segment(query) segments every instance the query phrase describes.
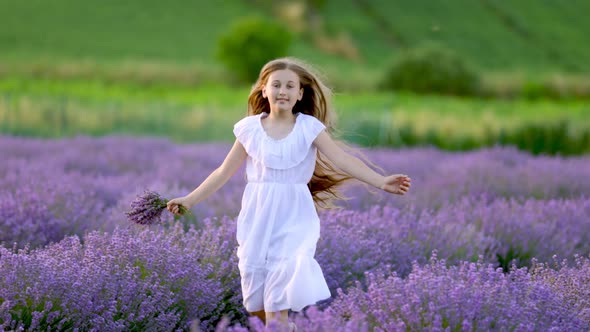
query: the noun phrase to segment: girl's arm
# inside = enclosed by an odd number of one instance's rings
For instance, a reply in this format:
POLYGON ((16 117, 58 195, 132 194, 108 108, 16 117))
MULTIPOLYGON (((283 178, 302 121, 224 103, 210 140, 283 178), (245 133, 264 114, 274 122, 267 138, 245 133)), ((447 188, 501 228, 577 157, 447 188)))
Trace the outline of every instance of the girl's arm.
POLYGON ((407 175, 401 174, 397 174, 386 176, 379 174, 366 165, 362 160, 344 151, 341 147, 337 145, 328 133, 324 130, 314 139, 314 144, 320 152, 333 162, 335 166, 355 178, 370 185, 388 192, 403 195, 409 190, 411 180, 407 175))
POLYGON ((236 172, 247 158, 247 154, 242 144, 236 139, 233 146, 220 166, 216 169, 193 191, 186 196, 168 201, 168 210, 176 214, 179 210, 178 204, 189 208, 197 204, 222 187, 236 172))

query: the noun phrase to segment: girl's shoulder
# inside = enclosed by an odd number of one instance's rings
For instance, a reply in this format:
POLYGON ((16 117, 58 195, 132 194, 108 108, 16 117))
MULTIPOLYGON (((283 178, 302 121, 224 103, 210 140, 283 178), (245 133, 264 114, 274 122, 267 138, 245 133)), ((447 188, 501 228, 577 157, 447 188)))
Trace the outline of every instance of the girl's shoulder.
POLYGON ((256 122, 259 118, 261 114, 257 114, 253 115, 249 115, 244 117, 234 124, 234 128, 239 127, 255 124, 256 122))
POLYGON ((256 134, 257 130, 257 125, 258 125, 257 121, 259 121, 260 113, 255 115, 249 115, 241 119, 236 123, 235 123, 233 128, 233 132, 236 138, 243 144, 248 144, 248 141, 252 140, 256 134))
POLYGON ((312 115, 305 114, 304 112, 299 115, 305 133, 304 135, 309 139, 313 140, 320 132, 326 128, 326 127, 319 119, 312 115))

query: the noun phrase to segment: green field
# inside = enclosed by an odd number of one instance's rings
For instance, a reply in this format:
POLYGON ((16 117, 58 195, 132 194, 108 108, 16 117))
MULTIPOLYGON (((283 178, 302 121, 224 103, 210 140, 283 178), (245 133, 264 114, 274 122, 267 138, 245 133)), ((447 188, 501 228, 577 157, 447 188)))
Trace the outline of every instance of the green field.
POLYGON ((419 2, 406 0, 387 1, 370 0, 317 1, 324 6, 314 7, 303 1, 286 2, 263 0, 231 0, 222 2, 132 0, 123 2, 108 0, 92 3, 68 0, 42 1, 0 0, 0 133, 43 137, 118 134, 167 136, 179 141, 232 140, 231 125, 245 114, 248 86, 237 85, 231 74, 215 58, 216 41, 237 19, 253 15, 277 20, 285 24, 296 36, 290 50, 291 55, 303 58, 317 65, 337 92, 335 99, 343 136, 352 142, 372 146, 434 145, 445 149, 460 150, 500 144, 513 144, 536 153, 556 153, 573 154, 590 152, 590 111, 587 100, 575 100, 576 96, 588 96, 590 89, 590 44, 585 42, 590 32, 590 22, 583 17, 590 11, 590 2, 577 0, 499 2, 487 0, 468 0, 419 2), (389 63, 404 50, 430 42, 439 43, 456 52, 479 69, 492 96, 534 95, 535 100, 462 98, 378 92, 376 87, 389 63), (565 100, 547 100, 541 82, 550 82, 552 86, 567 92, 565 100))
MULTIPOLYGON (((231 131, 233 123, 245 115, 248 88, 237 89, 225 86, 212 86, 195 89, 160 86, 147 87, 127 84, 108 84, 86 81, 59 81, 11 79, 0 81, 0 132, 16 135, 52 137, 117 134, 151 136, 165 136, 181 142, 200 141, 231 141, 233 137, 231 131)), ((524 127, 538 126, 535 133, 518 133, 518 137, 510 139, 536 140, 522 143, 522 148, 545 152, 563 151, 567 154, 589 152, 590 124, 587 120, 590 108, 586 101, 522 100, 488 100, 484 99, 367 92, 351 94, 340 93, 333 96, 339 117, 339 128, 344 138, 358 144, 372 146, 394 146, 433 145, 452 150, 461 150, 491 145, 502 139, 502 135, 520 132, 524 127), (557 129, 563 137, 549 137, 557 129), (542 137, 520 137, 534 134, 542 137), (562 146, 566 144, 576 144, 580 146, 562 146)))
MULTIPOLYGON (((325 6, 316 11, 321 20, 321 33, 335 40, 340 34, 346 36, 360 57, 356 60, 316 47, 308 35, 302 34, 291 47, 291 54, 308 59, 323 68, 331 80, 343 87, 369 87, 381 77, 383 68, 402 50, 429 41, 438 42, 456 51, 485 72, 541 77, 556 73, 589 73, 590 44, 585 42, 590 30, 590 23, 584 17, 590 10, 590 2, 578 0, 541 1, 529 0, 506 2, 458 0, 450 2, 436 1, 423 2, 409 1, 349 1, 325 1, 325 6)), ((92 4, 71 0, 39 1, 1 0, 0 22, 0 73, 7 75, 17 72, 33 75, 98 75, 134 79, 147 71, 161 80, 186 80, 186 71, 197 81, 216 79, 223 82, 223 68, 214 58, 216 40, 235 19, 255 15, 282 20, 282 16, 272 15, 284 8, 269 1, 224 1, 223 5, 204 1, 177 1, 132 0, 123 2, 107 0, 92 4)))

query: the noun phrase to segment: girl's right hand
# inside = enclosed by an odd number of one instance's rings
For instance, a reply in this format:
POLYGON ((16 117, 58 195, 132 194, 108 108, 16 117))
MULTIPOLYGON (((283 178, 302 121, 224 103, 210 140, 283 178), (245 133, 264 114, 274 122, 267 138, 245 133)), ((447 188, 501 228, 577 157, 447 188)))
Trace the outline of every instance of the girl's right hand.
POLYGON ((381 185, 381 189, 387 192, 400 195, 404 195, 410 189, 411 185, 411 178, 404 174, 396 174, 384 177, 384 183, 381 185))
POLYGON ((167 206, 167 210, 176 215, 180 215, 180 206, 183 206, 187 211, 190 207, 190 205, 186 197, 179 197, 168 201, 167 206))

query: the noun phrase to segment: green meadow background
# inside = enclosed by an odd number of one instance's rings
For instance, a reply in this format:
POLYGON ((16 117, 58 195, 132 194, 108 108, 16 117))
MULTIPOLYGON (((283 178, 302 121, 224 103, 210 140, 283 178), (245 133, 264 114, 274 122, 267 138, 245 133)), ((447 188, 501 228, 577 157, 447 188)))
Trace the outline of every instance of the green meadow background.
POLYGON ((295 35, 289 49, 289 55, 300 57, 321 69, 329 85, 334 88, 341 135, 349 141, 366 146, 418 146, 431 145, 448 150, 466 150, 499 144, 516 146, 535 153, 572 155, 590 152, 590 42, 590 22, 585 17, 590 10, 590 2, 579 0, 520 0, 516 1, 466 0, 444 1, 375 0, 339 1, 334 0, 282 1, 255 0, 201 1, 143 1, 0 0, 0 134, 51 138, 81 135, 105 135, 114 134, 169 137, 179 142, 232 141, 231 126, 245 114, 249 85, 239 83, 215 55, 218 40, 232 24, 246 17, 258 17, 280 22, 295 35), (433 42, 454 51, 478 70, 486 94, 471 96, 455 96, 382 90, 379 86, 389 67, 404 51, 433 42))

